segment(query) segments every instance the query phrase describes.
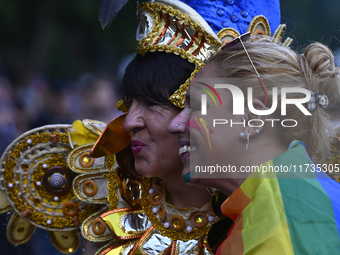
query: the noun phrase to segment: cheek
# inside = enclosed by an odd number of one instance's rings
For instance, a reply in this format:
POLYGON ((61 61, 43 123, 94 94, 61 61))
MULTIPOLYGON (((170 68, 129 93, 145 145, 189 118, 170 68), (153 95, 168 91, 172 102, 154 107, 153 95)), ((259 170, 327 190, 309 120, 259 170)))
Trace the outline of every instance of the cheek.
POLYGON ((158 138, 156 138, 158 146, 157 144, 157 146, 159 150, 166 151, 169 155, 169 153, 178 152, 178 142, 177 144, 178 139, 177 136, 169 134, 166 129, 165 127, 163 131, 161 134, 159 134, 158 138), (164 131, 165 129, 165 133, 164 131))
POLYGON ((211 126, 210 127, 205 119, 201 117, 197 116, 192 119, 190 119, 188 120, 187 125, 188 127, 196 129, 203 133, 205 133, 205 135, 211 134, 215 133, 214 132, 211 126))

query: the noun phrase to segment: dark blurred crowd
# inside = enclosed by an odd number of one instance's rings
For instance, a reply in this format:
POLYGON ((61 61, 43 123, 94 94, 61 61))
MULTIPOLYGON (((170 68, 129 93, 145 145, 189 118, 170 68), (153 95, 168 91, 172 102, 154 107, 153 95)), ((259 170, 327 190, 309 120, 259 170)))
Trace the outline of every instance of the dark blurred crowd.
POLYGON ((47 79, 40 75, 36 75, 27 85, 16 88, 6 76, 0 76, 0 154, 5 149, 10 142, 23 133, 31 129, 45 125, 52 124, 71 124, 77 119, 93 119, 105 122, 108 122, 119 114, 116 108, 117 102, 121 99, 119 86, 114 81, 113 77, 105 73, 97 74, 90 73, 82 75, 77 81, 68 80, 59 81, 55 84, 51 84, 47 79))
MULTIPOLYGON (((60 81, 53 84, 41 75, 37 75, 25 86, 15 87, 9 78, 0 74, 0 157, 8 145, 17 137, 27 131, 37 127, 52 124, 71 124, 78 119, 93 119, 102 121, 107 123, 119 114, 116 106, 117 102, 121 99, 119 86, 109 74, 103 73, 97 74, 90 73, 82 75, 77 81, 68 80, 60 81)), ((1 227, 0 236, 0 243, 5 250, 0 254, 30 255, 43 254, 59 255, 61 253, 54 249, 48 239, 47 232, 41 229, 36 229, 35 233, 30 241, 26 244, 15 247, 8 242, 6 236, 6 226, 11 214, 0 214, 0 223, 1 227)), ((80 248, 75 255, 81 254, 83 248, 80 248)))

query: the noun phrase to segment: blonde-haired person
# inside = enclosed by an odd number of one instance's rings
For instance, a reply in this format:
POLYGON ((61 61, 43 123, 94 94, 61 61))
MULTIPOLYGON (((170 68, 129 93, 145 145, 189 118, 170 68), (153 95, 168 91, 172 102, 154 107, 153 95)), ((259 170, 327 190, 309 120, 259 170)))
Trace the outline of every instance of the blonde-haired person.
POLYGON ((319 43, 310 44, 301 55, 285 47, 262 40, 243 42, 243 38, 238 38, 223 50, 219 51, 199 73, 191 84, 184 110, 172 120, 168 126, 168 131, 178 136, 179 152, 184 163, 183 178, 187 182, 201 186, 216 188, 229 197, 221 206, 221 212, 235 222, 228 232, 226 240, 217 248, 217 254, 339 254, 340 246, 339 236, 340 224, 340 186, 323 172, 329 169, 336 170, 336 166, 322 165, 317 168, 308 156, 320 152, 326 155, 329 151, 329 135, 333 133, 331 119, 339 114, 339 69, 335 67, 333 55, 327 47, 319 43), (236 103, 241 97, 239 90, 245 95, 244 115, 235 114, 236 103), (299 99, 286 105, 286 114, 283 116, 281 98, 286 90, 288 99, 299 99), (248 103, 248 88, 252 88, 252 100, 248 103), (227 84, 237 87, 233 89, 218 89, 227 84), (277 109, 268 115, 262 115, 271 111, 277 101, 277 109), (307 98, 310 90, 311 99, 302 104, 307 98), (277 87, 277 99, 273 100, 275 91, 277 87), (206 97, 207 91, 213 96, 206 97), (202 103, 205 96, 207 104, 202 103))

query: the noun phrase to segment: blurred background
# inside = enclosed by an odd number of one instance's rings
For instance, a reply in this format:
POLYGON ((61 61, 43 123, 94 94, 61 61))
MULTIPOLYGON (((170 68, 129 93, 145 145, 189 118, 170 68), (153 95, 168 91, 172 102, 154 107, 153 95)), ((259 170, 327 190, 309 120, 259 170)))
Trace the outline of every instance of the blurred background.
MULTIPOLYGON (((120 78, 126 65, 134 55, 136 45, 135 32, 137 26, 136 11, 136 1, 129 1, 106 32, 101 29, 98 16, 99 0, 0 0, 0 155, 10 142, 23 132, 42 125, 58 123, 71 123, 77 119, 89 118, 107 122, 118 115, 115 105, 120 98, 120 78)), ((286 36, 295 39, 291 47, 302 50, 308 43, 319 41, 329 46, 337 56, 336 63, 340 67, 340 0, 317 0, 281 0, 281 23, 287 24, 286 36)), ((0 233, 1 255, 47 254, 54 255, 59 254, 48 241, 47 234, 40 229, 27 244, 16 247, 9 246, 6 236, 6 221, 10 216, 2 214, 0 233)), ((80 248, 76 254, 81 254, 80 248)))

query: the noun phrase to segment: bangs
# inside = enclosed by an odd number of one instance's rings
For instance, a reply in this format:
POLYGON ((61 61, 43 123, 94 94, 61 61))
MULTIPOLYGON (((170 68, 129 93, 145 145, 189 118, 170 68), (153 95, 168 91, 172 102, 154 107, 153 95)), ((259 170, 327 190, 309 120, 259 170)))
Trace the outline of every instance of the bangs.
POLYGON ((172 53, 160 52, 152 52, 143 56, 138 54, 135 57, 126 68, 123 78, 122 89, 124 100, 131 100, 135 99, 163 104, 171 104, 168 99, 191 75, 195 68, 195 65, 187 60, 179 56, 172 53))

